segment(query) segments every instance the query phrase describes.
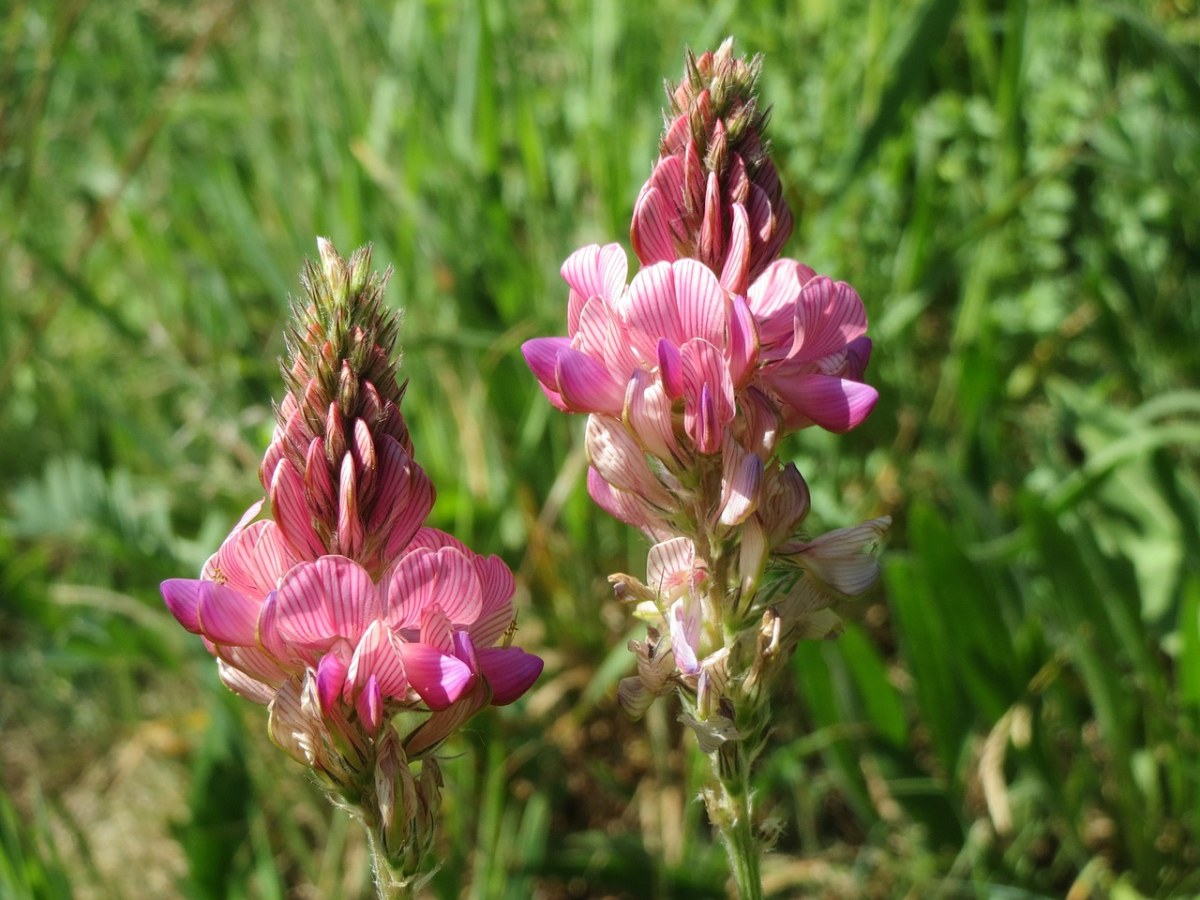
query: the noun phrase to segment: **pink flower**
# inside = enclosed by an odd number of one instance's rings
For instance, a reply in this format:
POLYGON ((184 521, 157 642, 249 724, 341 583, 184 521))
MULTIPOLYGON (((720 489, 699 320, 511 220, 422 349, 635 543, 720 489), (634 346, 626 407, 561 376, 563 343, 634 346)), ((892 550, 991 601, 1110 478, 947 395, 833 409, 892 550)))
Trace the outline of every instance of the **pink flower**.
POLYGON ((163 584, 164 599, 183 626, 205 637, 207 647, 225 663, 222 672, 227 684, 258 702, 270 702, 282 684, 296 674, 313 670, 322 711, 330 712, 340 704, 353 709, 370 734, 377 731, 390 705, 446 710, 483 682, 494 705, 510 704, 530 687, 542 669, 542 660, 515 647, 495 646, 512 623, 513 576, 498 557, 481 558, 445 534, 424 528, 408 550, 377 584, 362 566, 346 557, 331 555, 286 566, 272 522, 261 522, 236 532, 218 554, 245 564, 245 576, 233 582, 176 579, 163 584), (251 556, 247 547, 271 549, 251 556), (262 592, 276 578, 278 587, 262 592))
POLYGON ((724 433, 735 413, 735 392, 746 383, 753 372, 758 340, 745 298, 727 293, 709 268, 691 259, 642 268, 626 290, 624 254, 617 245, 592 246, 573 253, 562 269, 571 290, 568 305, 568 337, 532 339, 521 349, 548 398, 562 410, 628 417, 636 437, 655 455, 665 459, 680 452, 672 411, 676 402, 682 400, 684 432, 697 451, 707 455, 719 450, 724 433))
POLYGON ((815 424, 838 434, 853 429, 865 419, 879 398, 876 390, 860 381, 870 353, 870 341, 865 337, 867 319, 861 298, 850 285, 817 275, 807 266, 786 259, 775 261, 749 289, 748 302, 758 327, 761 365, 758 383, 779 402, 785 428, 793 429, 815 424))

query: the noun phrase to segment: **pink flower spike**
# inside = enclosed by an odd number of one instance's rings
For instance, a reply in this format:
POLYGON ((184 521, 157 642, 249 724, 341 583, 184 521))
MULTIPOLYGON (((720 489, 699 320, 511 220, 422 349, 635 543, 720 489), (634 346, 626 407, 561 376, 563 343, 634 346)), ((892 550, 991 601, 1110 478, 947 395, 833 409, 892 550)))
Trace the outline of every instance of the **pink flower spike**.
POLYGON ((544 663, 542 659, 515 647, 491 647, 477 650, 477 654, 480 672, 486 680, 492 692, 492 705, 501 706, 514 702, 530 688, 543 671, 544 663))
POLYGON ((346 682, 348 667, 337 651, 332 651, 323 655, 318 663, 316 677, 316 690, 322 711, 327 713, 340 701, 346 682))
POLYGON ((423 643, 403 643, 399 648, 410 684, 431 710, 443 710, 452 705, 471 689, 478 678, 466 664, 449 653, 438 650, 423 643))

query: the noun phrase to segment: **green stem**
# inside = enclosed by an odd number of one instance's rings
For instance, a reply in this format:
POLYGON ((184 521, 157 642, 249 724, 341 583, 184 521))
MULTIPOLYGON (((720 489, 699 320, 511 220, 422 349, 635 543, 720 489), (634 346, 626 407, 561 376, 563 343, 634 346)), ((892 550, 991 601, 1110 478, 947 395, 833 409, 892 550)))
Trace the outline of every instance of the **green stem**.
POLYGON ((711 755, 715 779, 718 783, 716 790, 706 792, 710 818, 719 831, 727 853, 739 900, 762 900, 763 896, 760 868, 761 849, 754 830, 749 780, 749 760, 738 742, 730 746, 724 747, 711 755))
POLYGON ((416 879, 410 875, 394 870, 389 861, 378 831, 368 825, 367 829, 373 872, 378 900, 414 900, 416 894, 414 883, 416 879))

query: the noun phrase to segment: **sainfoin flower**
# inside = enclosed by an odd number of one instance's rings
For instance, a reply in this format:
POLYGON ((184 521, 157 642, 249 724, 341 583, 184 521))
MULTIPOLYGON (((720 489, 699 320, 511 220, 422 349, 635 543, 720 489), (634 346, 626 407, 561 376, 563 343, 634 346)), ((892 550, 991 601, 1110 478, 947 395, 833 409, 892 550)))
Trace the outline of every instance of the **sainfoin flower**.
POLYGON ((389 877, 410 888, 428 863, 442 780, 434 753, 447 736, 484 706, 509 704, 525 693, 541 673, 542 659, 510 645, 514 625, 513 574, 499 557, 478 555, 452 536, 423 524, 434 503, 434 488, 413 457, 412 441, 399 408, 404 389, 397 380, 397 318, 381 302, 386 277, 370 274, 368 249, 346 260, 321 239, 321 266, 309 264, 304 274, 305 302, 297 304, 283 372, 289 391, 277 408, 277 425, 259 472, 267 496, 253 504, 195 579, 172 579, 161 584, 165 603, 180 624, 203 639, 229 689, 270 709, 269 732, 277 745, 318 774, 339 802, 349 804, 369 828, 381 894, 389 877), (394 724, 400 712, 408 713, 403 733, 394 724))
POLYGON ((599 506, 652 538, 645 581, 625 574, 611 576, 616 591, 648 625, 645 641, 631 641, 637 671, 620 682, 618 700, 636 718, 659 696, 676 692, 701 749, 712 756, 713 781, 703 792, 710 817, 726 841, 741 897, 760 897, 748 782, 749 765, 762 750, 770 725, 770 687, 798 641, 837 635, 836 600, 866 592, 879 576, 875 550, 890 521, 887 516, 815 537, 803 533, 811 502, 808 484, 794 463, 780 456, 784 436, 815 426, 840 435, 861 425, 876 404, 878 392, 863 380, 871 349, 864 303, 853 287, 779 255, 793 224, 762 130, 767 122, 755 94, 760 62, 737 59, 728 41, 718 51, 687 59, 684 81, 674 90, 658 160, 635 205, 630 238, 641 266, 629 280, 625 253, 617 244, 587 246, 571 254, 561 269, 568 287, 567 336, 532 339, 521 349, 549 402, 566 412, 587 414, 588 492, 599 506))

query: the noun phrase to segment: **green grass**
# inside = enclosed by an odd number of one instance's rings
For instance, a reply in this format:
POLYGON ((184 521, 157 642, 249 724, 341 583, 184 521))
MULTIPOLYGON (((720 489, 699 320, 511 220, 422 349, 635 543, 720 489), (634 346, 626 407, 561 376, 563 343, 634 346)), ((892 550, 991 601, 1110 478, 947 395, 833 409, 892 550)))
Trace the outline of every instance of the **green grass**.
POLYGON ((786 252, 858 287, 871 316, 879 406, 850 437, 801 433, 789 449, 813 487, 814 519, 831 528, 887 511, 895 517, 881 590, 852 608, 842 641, 802 647, 780 696, 773 752, 758 774, 759 801, 781 829, 765 873, 777 896, 962 897, 1185 897, 1200 892, 1200 226, 1200 15, 1190 0, 1137 4, 895 0, 836 3, 592 4, 555 0, 247 4, 17 0, 0 11, 0 426, 0 896, 137 898, 149 887, 191 898, 369 896, 363 839, 265 738, 265 716, 220 689, 210 659, 162 609, 157 581, 195 571, 257 492, 257 461, 269 437, 288 297, 319 233, 345 250, 372 241, 378 262, 396 266, 388 297, 405 308, 406 409, 420 461, 439 487, 435 521, 518 571, 522 642, 547 656, 547 675, 525 702, 476 719, 448 760, 440 898, 723 897, 724 864, 694 796, 699 782, 668 704, 634 725, 615 708, 628 624, 604 577, 642 565, 645 542, 592 507, 582 486, 582 420, 553 413, 519 358, 522 339, 565 331, 561 261, 583 242, 626 241, 631 207, 656 151, 664 78, 679 78, 684 47, 708 48, 732 33, 743 51, 763 52, 774 151, 798 225, 786 252))

